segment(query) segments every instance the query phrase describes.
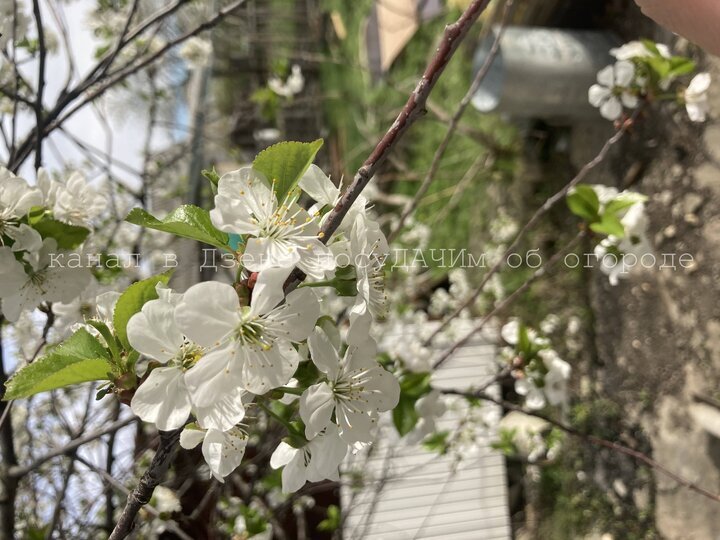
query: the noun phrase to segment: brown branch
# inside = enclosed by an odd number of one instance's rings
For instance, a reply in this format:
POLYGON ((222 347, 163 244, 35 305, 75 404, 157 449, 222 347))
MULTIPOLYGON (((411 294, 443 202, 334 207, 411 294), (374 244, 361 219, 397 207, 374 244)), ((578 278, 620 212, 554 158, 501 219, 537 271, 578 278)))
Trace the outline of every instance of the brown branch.
POLYGON ((416 209, 419 202, 426 193, 436 176, 443 158, 456 131, 462 117, 465 113, 471 101, 488 74, 499 52, 501 40, 515 0, 506 0, 500 24, 500 28, 495 37, 489 53, 484 63, 474 78, 468 90, 461 100, 450 120, 445 136, 436 150, 430 167, 414 196, 405 206, 395 226, 388 236, 389 243, 401 232, 406 221, 416 209))
POLYGON ((511 294, 482 318, 478 324, 469 331, 461 338, 450 346, 433 365, 433 371, 437 369, 453 355, 457 350, 468 342, 473 336, 481 331, 489 321, 493 317, 511 304, 521 295, 538 279, 543 276, 565 256, 585 235, 584 231, 580 231, 566 246, 551 257, 546 264, 539 268, 519 287, 511 294))
POLYGON ((435 85, 462 41, 468 34, 472 26, 487 7, 491 0, 474 0, 455 23, 447 26, 438 48, 413 92, 393 124, 355 175, 353 182, 347 189, 338 203, 328 215, 322 228, 323 238, 326 242, 337 229, 350 208, 409 127, 425 114, 426 102, 435 85))
POLYGON ((43 116, 43 99, 45 83, 47 50, 45 39, 45 34, 39 0, 33 0, 33 10, 35 21, 37 27, 39 56, 38 67, 38 81, 37 92, 35 102, 35 108, 36 124, 39 135, 36 140, 35 157, 35 170, 39 169, 42 165, 42 150, 43 138, 42 134, 44 130, 43 125, 44 121, 43 116))
POLYGON ((175 454, 182 429, 169 432, 160 432, 160 444, 150 465, 141 478, 138 485, 127 498, 126 505, 111 535, 108 540, 120 540, 126 538, 131 532, 134 526, 134 520, 140 509, 150 501, 155 488, 163 479, 175 454))
POLYGON ((508 410, 515 411, 544 420, 555 427, 572 436, 594 445, 602 447, 627 456, 650 467, 684 487, 716 502, 720 502, 720 494, 714 493, 679 475, 658 462, 643 452, 615 442, 582 432, 570 426, 541 413, 526 410, 518 405, 492 396, 483 392, 463 392, 443 389, 442 393, 460 395, 494 403, 508 410))
POLYGON ((69 455, 76 451, 79 447, 91 442, 107 434, 113 433, 135 421, 135 417, 129 417, 115 422, 97 431, 76 439, 72 440, 62 447, 50 452, 27 465, 23 466, 16 465, 9 468, 8 473, 11 478, 20 478, 39 467, 48 461, 56 457, 64 455, 69 455))
POLYGON ((625 121, 613 136, 607 140, 596 157, 582 167, 576 176, 560 190, 549 198, 545 202, 533 215, 517 234, 511 243, 497 261, 485 275, 473 294, 471 295, 433 331, 423 344, 427 347, 437 335, 446 328, 448 324, 464 310, 474 303, 482 293, 485 286, 490 280, 504 265, 507 259, 513 252, 521 240, 555 204, 564 199, 571 189, 583 181, 592 170, 604 161, 613 146, 621 140, 639 115, 640 109, 637 109, 629 119, 625 121))

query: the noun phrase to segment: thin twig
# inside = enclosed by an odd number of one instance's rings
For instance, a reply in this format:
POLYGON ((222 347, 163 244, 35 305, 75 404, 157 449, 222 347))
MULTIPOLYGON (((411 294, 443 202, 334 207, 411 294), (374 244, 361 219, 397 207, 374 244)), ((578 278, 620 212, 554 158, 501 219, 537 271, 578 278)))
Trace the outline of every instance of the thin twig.
POLYGON ((566 246, 551 257, 546 264, 539 268, 518 288, 482 318, 478 324, 469 331, 460 339, 450 346, 433 365, 433 371, 437 369, 453 355, 458 349, 464 345, 475 335, 480 332, 493 317, 511 304, 521 295, 539 278, 547 274, 547 272, 572 250, 575 245, 582 239, 585 233, 581 230, 566 246))
POLYGON ((493 266, 484 276, 481 282, 473 293, 430 334, 423 344, 427 347, 438 334, 446 328, 448 324, 464 310, 474 303, 482 293, 485 286, 490 280, 504 265, 507 259, 513 252, 521 240, 554 205, 565 198, 570 190, 585 179, 587 175, 605 159, 613 146, 622 139, 637 117, 640 111, 636 110, 632 115, 611 138, 607 140, 596 157, 586 164, 582 168, 574 178, 561 189, 547 200, 533 215, 517 234, 511 243, 493 266))
POLYGON ((117 431, 135 421, 135 416, 119 420, 99 430, 79 438, 72 440, 62 447, 48 453, 29 464, 24 466, 16 466, 10 467, 8 472, 11 477, 16 478, 20 478, 39 467, 48 461, 56 457, 69 454, 75 451, 79 447, 96 440, 103 436, 117 431))
POLYGON ((388 236, 388 242, 392 242, 402 229, 406 221, 415 210, 420 200, 424 197, 437 174, 443 157, 449 146, 461 119, 470 103, 489 72, 499 52, 501 40, 504 34, 507 21, 512 10, 514 0, 506 0, 499 30, 496 34, 488 55, 483 65, 474 78, 468 90, 461 100, 450 120, 445 136, 436 150, 430 167, 420 186, 411 201, 409 201, 403 210, 395 226, 388 236))
POLYGON ((149 467, 142 476, 137 486, 130 494, 127 499, 126 505, 113 531, 108 540, 120 540, 126 538, 131 532, 134 526, 134 520, 140 509, 150 501, 155 488, 163 479, 175 454, 180 437, 181 429, 168 432, 160 432, 160 444, 149 467))
POLYGON ((720 494, 714 493, 672 471, 646 454, 640 451, 615 442, 582 432, 570 426, 541 413, 527 410, 517 404, 503 400, 482 392, 463 392, 443 389, 443 393, 475 398, 494 403, 508 410, 520 412, 543 420, 572 436, 595 445, 600 446, 629 457, 644 464, 676 482, 680 485, 705 497, 716 502, 720 502, 720 494))

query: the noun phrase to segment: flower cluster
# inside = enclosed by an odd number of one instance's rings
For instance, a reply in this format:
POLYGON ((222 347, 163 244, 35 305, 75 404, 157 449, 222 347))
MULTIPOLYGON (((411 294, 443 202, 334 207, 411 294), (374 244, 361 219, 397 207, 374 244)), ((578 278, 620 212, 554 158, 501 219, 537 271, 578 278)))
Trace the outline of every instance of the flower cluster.
POLYGON ((509 345, 502 350, 502 354, 512 368, 511 374, 515 380, 515 392, 524 397, 526 408, 533 410, 543 409, 547 404, 554 405, 563 405, 567 400, 567 383, 572 370, 570 364, 560 358, 556 351, 551 348, 548 340, 540 335, 534 330, 526 327, 517 320, 513 319, 503 326, 501 330, 502 339, 509 345))
POLYGON ((133 412, 162 431, 182 428, 181 445, 187 449, 199 445, 212 474, 220 481, 240 464, 248 441, 250 407, 272 408, 278 395, 300 396, 296 403, 302 424, 286 424, 290 436, 277 447, 270 464, 276 468, 283 467, 283 491, 296 491, 307 481, 338 478, 338 467, 351 445, 371 442, 378 415, 395 407, 399 398, 398 380, 376 362, 376 344, 369 334, 372 319, 383 315, 384 299, 381 256, 387 254, 387 243, 377 224, 368 215, 364 199, 354 204, 345 223, 326 244, 320 229, 326 214, 339 199, 339 190, 319 168, 311 164, 297 185, 316 202, 308 211, 299 204, 300 189, 291 189, 281 195, 277 183, 250 166, 219 177, 214 207, 208 214, 214 227, 239 239, 235 254, 241 269, 234 285, 213 281, 196 284, 181 294, 159 285, 156 299, 146 302, 127 324, 128 343, 150 362, 138 364, 142 380, 131 400, 133 412), (338 330, 328 332, 320 327, 321 303, 315 289, 324 286, 357 296, 350 311, 346 345, 335 339, 338 330), (299 387, 293 378, 301 364, 307 363, 307 349, 318 376, 299 387), (287 294, 284 286, 295 267, 306 273, 309 280, 287 294))
POLYGON ((650 41, 633 41, 610 51, 616 60, 615 64, 606 67, 598 73, 597 83, 590 87, 588 95, 590 104, 599 109, 602 116, 611 121, 619 120, 626 110, 636 109, 642 101, 673 101, 685 105, 690 121, 705 122, 709 109, 707 94, 712 79, 708 73, 698 73, 687 86, 679 82, 682 77, 694 72, 696 68, 694 61, 682 56, 674 56, 666 45, 654 43, 650 41))
POLYGON ((10 321, 17 321, 23 312, 33 309, 43 302, 70 302, 84 290, 91 278, 90 271, 84 268, 72 268, 62 263, 85 239, 89 233, 89 228, 106 208, 105 197, 95 189, 78 173, 71 175, 65 183, 53 180, 47 172, 41 169, 38 174, 37 184, 33 187, 24 179, 16 176, 6 169, 0 169, 0 271, 3 277, 0 287, 0 298, 3 315, 10 321))

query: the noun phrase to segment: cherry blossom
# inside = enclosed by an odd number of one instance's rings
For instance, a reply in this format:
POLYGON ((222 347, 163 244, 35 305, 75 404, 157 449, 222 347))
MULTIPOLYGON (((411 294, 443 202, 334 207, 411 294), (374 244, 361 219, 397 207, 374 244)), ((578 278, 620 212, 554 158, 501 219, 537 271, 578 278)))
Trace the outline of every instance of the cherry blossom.
POLYGON ((301 448, 296 448, 285 442, 280 443, 271 457, 270 464, 272 468, 277 469, 284 467, 282 474, 282 490, 285 494, 297 491, 307 482, 315 482, 327 479, 335 481, 339 480, 338 467, 345 457, 349 446, 340 436, 337 425, 328 424, 323 431, 301 448))
POLYGON ((326 375, 326 381, 310 386, 302 395, 300 401, 300 415, 306 425, 305 435, 309 440, 316 436, 331 423, 333 412, 340 428, 340 436, 349 443, 372 441, 372 431, 380 412, 390 410, 398 404, 400 388, 397 379, 381 367, 375 360, 377 348, 373 339, 363 332, 364 338, 360 340, 350 334, 358 331, 358 325, 351 325, 348 340, 349 345, 342 359, 324 332, 317 327, 308 340, 312 360, 320 371, 326 375))
POLYGON ((635 78, 635 67, 630 61, 619 61, 615 64, 607 67, 600 71, 597 78, 598 84, 593 85, 589 91, 589 100, 592 105, 599 108, 602 116, 611 121, 617 120, 623 114, 623 107, 633 109, 637 107, 639 102, 638 97, 629 92, 629 88, 635 78))
POLYGON ((319 315, 319 306, 316 296, 311 290, 304 288, 291 292, 280 306, 283 296, 282 285, 289 271, 285 269, 272 269, 261 273, 254 287, 250 306, 240 306, 236 292, 230 285, 214 282, 199 283, 188 289, 174 312, 180 330, 193 341, 209 349, 204 359, 188 371, 186 381, 198 405, 207 406, 240 386, 253 393, 262 394, 289 381, 297 368, 300 358, 292 344, 307 339, 319 315))
POLYGON ((274 189, 262 174, 249 167, 246 167, 222 176, 219 181, 217 194, 215 198, 215 207, 210 213, 213 224, 222 231, 243 235, 250 235, 242 260, 244 267, 253 272, 261 272, 270 268, 297 266, 310 276, 322 278, 326 271, 333 270, 335 265, 331 252, 318 238, 319 228, 316 215, 311 215, 295 203, 298 195, 288 196, 279 204, 274 189))
POLYGON ((706 73, 700 73, 693 78, 690 84, 684 93, 684 98, 685 104, 690 120, 694 122, 704 122, 707 118, 708 113, 710 108, 707 93, 712 80, 710 74, 706 73))
POLYGON ((214 429, 203 429, 198 425, 185 427, 180 437, 180 445, 186 449, 192 449, 202 442, 202 454, 211 471, 212 476, 220 482, 224 482, 224 478, 236 469, 240 464, 244 455, 247 443, 247 435, 240 427, 234 427, 226 431, 214 429))

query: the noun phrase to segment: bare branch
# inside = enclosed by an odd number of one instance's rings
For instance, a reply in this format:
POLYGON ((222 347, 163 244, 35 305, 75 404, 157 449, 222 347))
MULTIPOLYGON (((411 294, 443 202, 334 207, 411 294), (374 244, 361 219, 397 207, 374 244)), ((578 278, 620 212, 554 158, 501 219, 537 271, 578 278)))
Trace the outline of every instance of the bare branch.
POLYGON ((406 221, 415 210, 419 202, 426 193, 435 178, 440 166, 442 159, 450 144, 452 138, 456 131, 461 119, 474 96, 489 72, 499 52, 500 44, 515 0, 507 0, 504 7, 499 30, 495 36, 491 49, 484 63, 473 80, 468 90, 461 100, 450 120, 445 136, 436 150, 430 167, 420 186, 413 197, 405 206, 394 228, 388 236, 388 242, 392 242, 402 229, 406 221))
POLYGON ((72 440, 64 446, 50 452, 28 465, 10 467, 9 471, 9 475, 14 478, 19 478, 36 469, 48 461, 56 457, 70 454, 80 447, 97 439, 107 434, 113 433, 130 424, 136 420, 135 416, 123 419, 112 423, 102 429, 79 438, 72 440))
POLYGON ((126 538, 132 531, 135 518, 140 509, 149 502, 155 488, 163 479, 175 454, 181 431, 181 429, 168 432, 160 432, 160 444, 150 465, 141 478, 137 486, 128 497, 125 507, 111 535, 108 540, 120 540, 126 538))

